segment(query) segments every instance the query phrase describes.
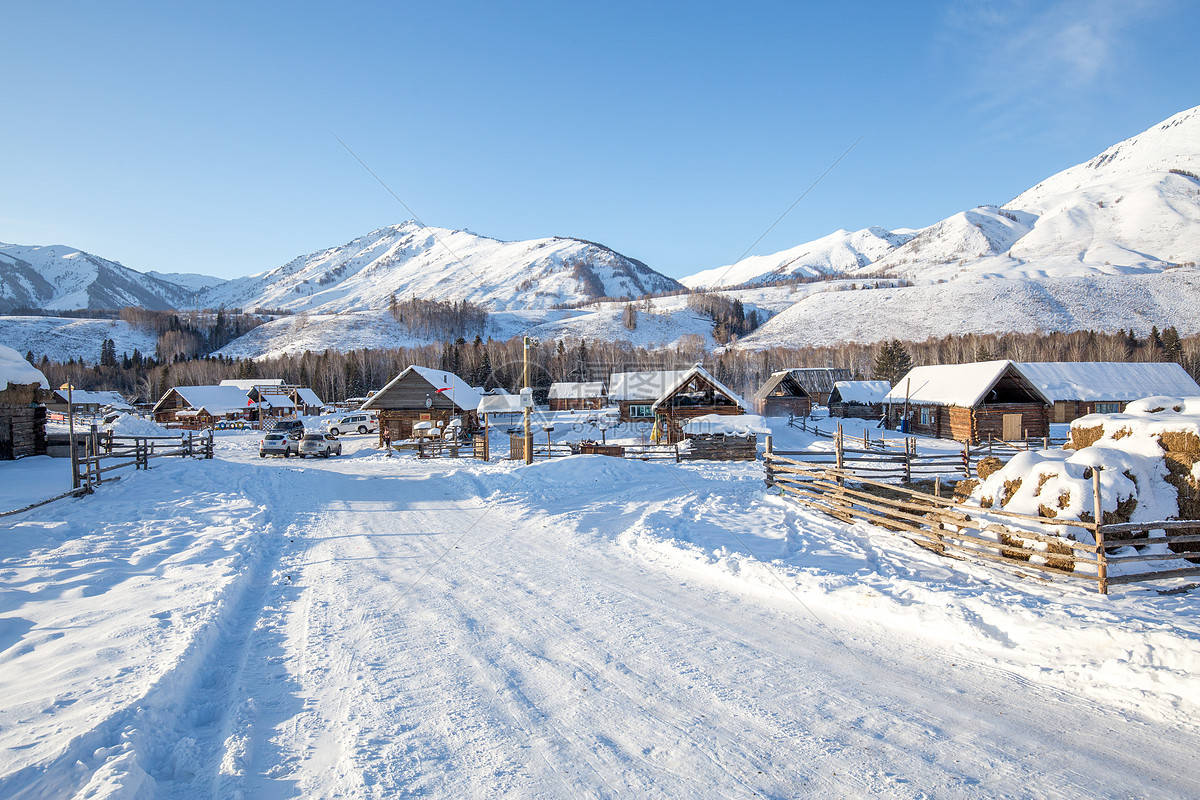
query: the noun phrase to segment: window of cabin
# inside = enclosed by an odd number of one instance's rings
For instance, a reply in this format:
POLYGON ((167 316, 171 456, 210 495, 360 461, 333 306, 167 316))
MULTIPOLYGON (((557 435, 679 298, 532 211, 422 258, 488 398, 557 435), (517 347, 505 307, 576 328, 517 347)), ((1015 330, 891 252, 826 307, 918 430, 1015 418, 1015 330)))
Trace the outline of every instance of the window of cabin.
POLYGON ((1120 402, 1097 402, 1096 405, 1095 413, 1102 413, 1106 414, 1115 413, 1119 413, 1120 409, 1120 402))
POLYGON ((631 404, 629 407, 629 414, 631 418, 650 418, 652 415, 652 404, 631 404))

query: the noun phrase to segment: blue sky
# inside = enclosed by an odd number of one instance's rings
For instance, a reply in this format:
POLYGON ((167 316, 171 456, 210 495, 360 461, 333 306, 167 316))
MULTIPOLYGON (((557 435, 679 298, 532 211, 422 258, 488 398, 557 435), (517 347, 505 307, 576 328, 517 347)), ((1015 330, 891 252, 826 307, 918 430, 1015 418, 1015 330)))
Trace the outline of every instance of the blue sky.
POLYGON ((1036 182, 1200 102, 1200 4, 1186 0, 1015 2, 690 3, 5 3, 0 142, 0 242, 73 245, 141 270, 196 271, 228 278, 260 271, 410 217, 336 141, 343 140, 425 223, 512 240, 564 234, 599 241, 675 277, 733 262, 861 135, 861 142, 749 254, 772 253, 844 228, 924 226, 976 204, 1003 203, 1036 182))

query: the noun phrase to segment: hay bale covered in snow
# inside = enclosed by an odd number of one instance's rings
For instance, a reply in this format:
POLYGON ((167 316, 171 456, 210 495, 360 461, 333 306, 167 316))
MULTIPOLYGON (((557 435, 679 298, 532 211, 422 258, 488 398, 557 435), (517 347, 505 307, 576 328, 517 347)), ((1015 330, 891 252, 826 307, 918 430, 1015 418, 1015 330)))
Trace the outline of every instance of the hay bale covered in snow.
POLYGON ((984 479, 970 497, 984 507, 994 507, 1052 519, 1093 520, 1092 467, 1101 467, 1101 505, 1105 524, 1200 518, 1200 398, 1175 398, 1153 397, 1131 403, 1122 414, 1087 415, 1072 423, 1072 449, 1021 453, 984 479))

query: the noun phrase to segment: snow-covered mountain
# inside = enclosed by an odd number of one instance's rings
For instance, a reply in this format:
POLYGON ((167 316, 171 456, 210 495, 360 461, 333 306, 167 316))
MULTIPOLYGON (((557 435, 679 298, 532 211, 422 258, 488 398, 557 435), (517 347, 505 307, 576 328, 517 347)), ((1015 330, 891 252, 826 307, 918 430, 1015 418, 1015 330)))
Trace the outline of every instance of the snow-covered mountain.
POLYGON ((463 231, 424 227, 412 221, 376 230, 347 244, 300 257, 276 269, 232 281, 200 294, 200 305, 250 308, 261 307, 328 313, 387 308, 393 295, 401 299, 414 296, 435 300, 470 300, 496 310, 549 307, 607 297, 633 297, 683 288, 678 282, 606 247, 581 240, 559 237, 509 243, 463 231))
POLYGON ((82 309, 112 309, 127 306, 139 306, 151 309, 171 309, 191 304, 195 291, 170 281, 168 276, 156 276, 136 271, 113 261, 67 246, 28 246, 0 243, 0 313, 21 307, 67 310, 82 309))
POLYGON ((1200 255, 1200 111, 1198 107, 1180 113, 1082 163, 1054 175, 1009 201, 1003 208, 983 207, 959 213, 926 229, 901 247, 856 272, 860 274, 884 272, 908 277, 918 283, 1003 278, 1034 278, 1157 273, 1181 263, 1195 263, 1200 255))
POLYGON ((789 279, 841 274, 871 264, 912 239, 916 232, 909 230, 890 231, 879 227, 870 227, 856 231, 840 230, 819 239, 770 255, 748 257, 733 264, 703 271, 684 278, 679 281, 690 288, 714 289, 733 286, 765 284, 789 279))

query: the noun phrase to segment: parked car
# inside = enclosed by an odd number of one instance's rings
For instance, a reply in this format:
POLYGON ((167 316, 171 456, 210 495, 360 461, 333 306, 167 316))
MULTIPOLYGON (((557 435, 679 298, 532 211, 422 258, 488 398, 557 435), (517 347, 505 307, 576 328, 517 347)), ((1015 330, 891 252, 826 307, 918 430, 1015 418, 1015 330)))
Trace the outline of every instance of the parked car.
POLYGON ((309 455, 327 458, 331 455, 342 455, 342 445, 332 433, 321 434, 317 433, 306 433, 299 442, 299 456, 303 458, 309 455))
POLYGON ((294 440, 298 440, 305 432, 304 426, 302 421, 297 419, 280 419, 275 421, 267 428, 274 433, 279 433, 287 435, 294 440))
POLYGON ((336 436, 353 431, 362 434, 376 431, 378 427, 378 419, 376 415, 363 412, 346 415, 330 422, 327 429, 330 434, 336 436))
POLYGON ((298 441, 287 434, 271 432, 264 435, 260 442, 259 454, 260 458, 269 455, 281 455, 286 458, 298 452, 298 441))

